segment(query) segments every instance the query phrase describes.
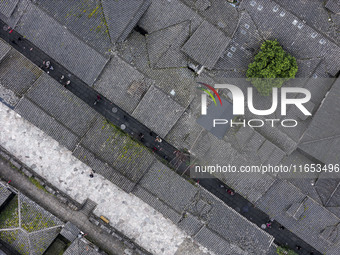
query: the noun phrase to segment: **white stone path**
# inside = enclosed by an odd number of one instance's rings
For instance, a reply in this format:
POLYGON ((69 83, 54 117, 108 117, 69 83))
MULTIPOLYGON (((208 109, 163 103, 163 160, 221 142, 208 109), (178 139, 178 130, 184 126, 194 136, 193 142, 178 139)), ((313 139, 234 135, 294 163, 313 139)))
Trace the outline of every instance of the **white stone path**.
POLYGON ((73 156, 70 151, 61 146, 54 140, 39 129, 24 119, 6 106, 0 103, 0 144, 13 155, 29 166, 51 183, 80 203, 89 198, 97 203, 98 205, 94 212, 98 216, 103 215, 110 220, 110 224, 130 238, 134 238, 138 244, 152 253, 157 254, 171 255, 175 254, 178 248, 188 236, 174 224, 150 206, 135 196, 127 193, 121 190, 116 186, 96 173, 94 178, 89 177, 91 169, 73 156))

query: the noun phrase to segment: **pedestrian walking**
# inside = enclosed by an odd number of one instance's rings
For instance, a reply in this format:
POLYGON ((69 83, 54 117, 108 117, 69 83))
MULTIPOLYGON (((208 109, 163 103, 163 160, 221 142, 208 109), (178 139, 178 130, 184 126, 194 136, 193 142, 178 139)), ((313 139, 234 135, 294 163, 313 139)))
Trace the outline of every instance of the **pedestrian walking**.
POLYGON ((101 99, 100 95, 97 95, 97 97, 94 103, 95 106, 101 99))
POLYGON ((158 135, 155 140, 157 142, 161 143, 162 141, 162 140, 158 135))
POLYGON ((89 174, 90 178, 92 178, 94 177, 94 171, 91 171, 90 176, 89 174))
POLYGON ((296 244, 296 249, 299 250, 301 250, 301 246, 297 245, 296 244))
POLYGON ((65 84, 64 86, 66 87, 67 86, 71 83, 69 79, 65 84))
POLYGON ((271 222, 267 222, 266 225, 267 228, 271 228, 272 223, 271 222))
POLYGON ((279 230, 284 230, 285 228, 285 227, 281 225, 279 228, 279 230))
POLYGON ((232 196, 235 194, 231 189, 227 189, 227 193, 232 196))
POLYGON ((266 224, 262 224, 261 227, 262 229, 266 229, 266 224))

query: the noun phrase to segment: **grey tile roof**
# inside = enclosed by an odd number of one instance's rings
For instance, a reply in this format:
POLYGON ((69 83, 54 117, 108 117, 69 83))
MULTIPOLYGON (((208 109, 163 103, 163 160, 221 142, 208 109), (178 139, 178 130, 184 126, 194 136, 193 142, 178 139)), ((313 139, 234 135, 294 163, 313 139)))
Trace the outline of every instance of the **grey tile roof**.
POLYGON ((322 178, 318 179, 315 185, 315 189, 316 189, 321 199, 322 203, 325 207, 340 207, 340 192, 339 185, 340 181, 339 179, 331 178, 322 178))
MULTIPOLYGON (((253 203, 254 203, 264 195, 267 191, 273 184, 275 180, 273 177, 267 174, 259 174, 253 173, 255 174, 239 173, 232 173, 230 174, 225 174, 221 179, 229 186, 236 190, 240 194, 248 200, 253 203)), ((244 160, 245 161, 240 163, 243 165, 257 165, 253 163, 244 160)), ((230 165, 237 165, 234 162, 230 165)))
POLYGON ((2 40, 0 40, 0 62, 1 62, 10 50, 12 48, 9 45, 2 40))
POLYGON ((62 145, 72 151, 75 149, 77 143, 79 142, 80 138, 78 137, 72 132, 57 121, 28 99, 24 98, 19 101, 15 108, 16 113, 17 112, 24 118, 36 126, 50 136, 56 140, 62 145))
POLYGON ((1 182, 0 185, 0 208, 2 205, 8 198, 11 194, 12 192, 7 189, 1 182))
POLYGON ((103 54, 108 52, 108 49, 112 46, 108 30, 100 0, 74 1, 53 0, 53 1, 37 0, 34 2, 62 24, 67 27, 67 29, 80 38, 86 43, 103 54))
POLYGON ((203 226, 203 222, 202 222, 195 217, 189 213, 186 213, 184 217, 182 218, 178 224, 179 227, 185 231, 188 235, 193 236, 198 233, 198 232, 203 226))
POLYGON ((113 43, 118 42, 124 41, 151 3, 151 0, 119 0, 115 1, 105 0, 101 0, 102 4, 104 13, 106 20, 107 25, 109 29, 110 38, 113 43))
POLYGON ((325 7, 326 2, 320 1, 315 1, 293 0, 287 0, 285 1, 275 1, 280 5, 288 11, 292 12, 294 14, 302 20, 303 20, 309 25, 315 28, 319 31, 330 36, 330 32, 332 31, 332 23, 328 21, 329 17, 329 11, 325 7))
POLYGON ((38 79, 43 72, 36 66, 22 55, 15 50, 11 50, 3 60, 0 66, 0 80, 2 85, 11 90, 17 95, 21 97, 34 83, 38 79))
POLYGON ((93 245, 89 245, 88 241, 85 240, 87 239, 75 239, 71 244, 66 250, 63 254, 66 255, 98 255, 103 254, 98 252, 91 246, 93 245))
POLYGON ((249 254, 245 251, 244 251, 239 247, 237 245, 231 244, 227 241, 214 232, 208 228, 204 227, 199 231, 197 235, 195 235, 193 239, 205 247, 209 247, 209 249, 213 251, 216 254, 231 255, 244 255, 249 254))
POLYGON ((207 226, 216 232, 231 243, 236 245, 247 251, 251 254, 264 254, 269 248, 273 240, 273 237, 254 224, 245 219, 245 218, 235 211, 227 207, 223 202, 219 202, 214 204, 211 214, 211 218, 207 226))
POLYGON ((180 51, 180 48, 189 37, 190 23, 189 21, 184 21, 184 22, 156 31, 146 36, 147 41, 148 53, 151 66, 155 68, 183 67, 186 67, 187 63, 187 59, 185 55, 180 51))
POLYGON ((189 5, 198 10, 199 14, 203 16, 207 21, 224 31, 228 36, 232 36, 233 33, 238 23, 239 15, 237 8, 234 7, 225 1, 223 0, 205 1, 203 0, 199 1, 186 0, 182 1, 189 5), (210 5, 207 9, 208 4, 203 2, 210 2, 210 5))
POLYGON ((283 45, 286 50, 298 58, 314 58, 319 57, 324 58, 330 74, 335 75, 340 68, 340 65, 338 61, 340 54, 340 50, 338 46, 311 27, 304 23, 297 17, 273 1, 256 0, 258 1, 243 1, 240 8, 246 9, 249 13, 263 36, 270 39, 275 38, 283 45))
POLYGON ((100 118, 94 124, 85 135, 81 141, 81 145, 95 155, 95 157, 103 161, 133 182, 137 182, 141 179, 152 163, 154 159, 154 155, 143 145, 136 142, 116 127, 100 118))
POLYGON ((308 128, 299 145, 299 148, 324 163, 339 163, 340 159, 340 131, 339 129, 340 121, 338 117, 340 113, 340 79, 337 79, 315 115, 309 128, 308 128))
POLYGON ((193 199, 197 191, 197 188, 160 162, 156 160, 152 165, 149 170, 144 176, 141 180, 139 184, 145 189, 156 196, 162 201, 167 204, 172 208, 176 210, 178 213, 182 213, 191 202, 193 199))
POLYGON ((77 38, 64 27, 54 19, 48 15, 38 7, 31 3, 22 17, 20 23, 17 27, 18 32, 20 33, 36 45, 46 53, 88 84, 92 85, 106 64, 108 60, 96 51, 77 38), (54 34, 50 34, 52 30, 54 34))
POLYGON ((148 9, 141 19, 138 24, 149 33, 171 26, 175 25, 187 20, 191 21, 191 31, 195 31, 202 21, 202 18, 193 10, 189 7, 184 4, 179 0, 174 0, 170 1, 153 1, 148 9), (177 15, 172 15, 175 13, 177 15))
MULTIPOLYGON (((63 222, 55 216, 41 207, 35 202, 26 197, 22 193, 18 193, 13 201, 17 202, 17 210, 21 209, 17 219, 20 224, 17 228, 10 228, 6 231, 1 231, 1 239, 9 244, 21 254, 29 254, 42 255, 55 239, 61 230, 63 222)), ((0 226, 0 228, 4 228, 4 226, 0 226)))
POLYGON ((77 136, 82 137, 92 125, 97 118, 99 118, 99 114, 84 102, 65 88, 55 80, 46 74, 43 74, 35 83, 33 87, 26 95, 30 100, 41 107, 47 113, 66 127, 74 132, 77 136))
POLYGON ((118 171, 97 157, 96 156, 96 155, 85 148, 79 144, 73 152, 72 155, 79 159, 79 160, 83 162, 90 167, 97 173, 101 175, 105 178, 113 183, 126 192, 129 193, 132 191, 135 186, 135 182, 131 181, 118 171))
POLYGON ((96 90, 110 100, 129 113, 132 113, 149 87, 153 82, 133 67, 117 56, 114 56, 110 61, 105 68, 103 72, 97 81, 94 85, 94 89, 96 90))
POLYGON ((260 156, 261 163, 274 165, 278 165, 285 155, 285 154, 283 151, 268 140, 266 140, 259 149, 258 152, 259 158, 260 156))
POLYGON ((330 226, 334 226, 339 223, 339 219, 325 208, 304 194, 296 187, 286 181, 281 180, 277 180, 275 184, 270 188, 256 204, 257 207, 262 210, 299 237, 312 246, 321 252, 334 255, 338 254, 340 249, 340 245, 332 243, 331 240, 327 240, 321 237, 320 233, 330 226), (287 210, 294 205, 297 206, 294 214, 297 219, 296 219, 288 214, 287 210))
POLYGON ((158 197, 152 194, 143 188, 139 185, 131 192, 136 196, 138 197, 151 206, 165 217, 169 219, 176 224, 177 223, 179 222, 182 217, 182 215, 174 210, 174 209, 170 207, 159 199, 158 197))
POLYGON ((210 8, 212 4, 210 0, 197 0, 195 4, 196 8, 201 11, 203 11, 209 8, 209 6, 210 8))
POLYGON ((133 112, 132 116, 139 120, 162 137, 165 137, 172 127, 177 121, 183 113, 185 109, 171 98, 155 86, 151 86, 136 108, 133 112))
POLYGON ((338 0, 328 0, 326 5, 325 6, 326 8, 332 12, 339 14, 340 12, 340 4, 338 0))
POLYGON ((184 52, 191 58, 200 64, 208 68, 208 69, 212 69, 227 47, 231 39, 224 35, 224 33, 211 24, 205 21, 200 26, 183 46, 182 51, 184 52))
POLYGON ((254 54, 258 49, 263 39, 258 30, 252 19, 247 11, 241 11, 239 21, 237 28, 234 33, 231 41, 223 55, 218 61, 214 67, 214 69, 224 70, 237 69, 241 69, 246 70, 252 59, 254 54))
MULTIPOLYGON (((30 0, 19 0, 19 1, 16 7, 10 17, 5 16, 4 14, 0 13, 0 19, 2 20, 11 27, 15 27, 20 18, 23 14, 30 2, 30 0)), ((16 0, 14 0, 15 3, 16 0)))
POLYGON ((298 59, 297 61, 298 67, 298 71, 296 74, 296 78, 306 78, 311 76, 314 72, 318 65, 320 64, 321 60, 322 59, 315 58, 313 59, 298 59))
POLYGON ((7 17, 7 18, 11 16, 19 1, 20 0, 4 0, 0 1, 0 12, 7 17))
POLYGON ((203 129, 201 126, 196 123, 193 117, 190 112, 184 112, 177 122, 170 131, 165 138, 169 142, 173 145, 178 148, 191 148, 193 143, 193 138, 197 136, 203 129))
POLYGON ((75 225, 70 222, 67 222, 62 229, 60 233, 60 235, 61 235, 71 242, 73 242, 77 237, 77 236, 80 232, 80 231, 75 225))

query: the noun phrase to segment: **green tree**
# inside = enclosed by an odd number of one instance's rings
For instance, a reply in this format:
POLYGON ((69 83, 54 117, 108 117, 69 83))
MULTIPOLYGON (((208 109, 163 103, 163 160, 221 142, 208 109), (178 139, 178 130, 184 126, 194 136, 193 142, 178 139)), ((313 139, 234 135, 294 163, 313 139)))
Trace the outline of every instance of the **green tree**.
POLYGON ((294 251, 287 248, 282 247, 278 247, 276 251, 278 255, 298 255, 298 254, 294 252, 294 251))
POLYGON ((294 78, 298 70, 296 59, 292 56, 283 50, 282 46, 275 40, 266 40, 261 46, 260 52, 256 55, 253 62, 249 64, 248 69, 246 74, 248 79, 256 88, 261 95, 267 96, 271 94, 273 86, 279 88, 288 80, 294 78))

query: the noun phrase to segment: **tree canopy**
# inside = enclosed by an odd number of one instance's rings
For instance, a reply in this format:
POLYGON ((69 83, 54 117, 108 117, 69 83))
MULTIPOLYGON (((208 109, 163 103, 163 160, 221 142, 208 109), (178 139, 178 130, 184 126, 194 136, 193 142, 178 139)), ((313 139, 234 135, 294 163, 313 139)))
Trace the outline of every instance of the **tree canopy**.
POLYGON ((287 248, 281 247, 277 247, 277 250, 276 251, 278 255, 298 255, 298 254, 294 252, 294 251, 287 248))
POLYGON ((298 70, 296 59, 292 56, 283 50, 282 46, 275 40, 266 40, 261 46, 260 51, 255 57, 253 62, 249 64, 248 69, 246 74, 248 79, 256 88, 260 94, 265 96, 270 95, 273 87, 279 88, 288 80, 294 78, 298 70))

